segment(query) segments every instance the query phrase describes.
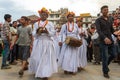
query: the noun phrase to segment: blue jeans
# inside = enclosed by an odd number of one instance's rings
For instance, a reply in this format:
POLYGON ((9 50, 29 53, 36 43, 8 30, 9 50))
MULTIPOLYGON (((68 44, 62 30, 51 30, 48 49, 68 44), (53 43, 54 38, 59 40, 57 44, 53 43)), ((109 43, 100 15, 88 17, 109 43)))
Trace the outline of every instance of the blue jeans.
POLYGON ((7 63, 8 56, 10 52, 9 46, 9 42, 7 40, 3 40, 4 47, 3 51, 4 49, 4 52, 2 56, 2 66, 6 66, 6 61, 7 63))
POLYGON ((108 66, 113 59, 114 59, 115 55, 115 53, 114 44, 108 45, 106 45, 101 43, 100 45, 102 57, 102 67, 103 73, 107 74, 109 71, 109 70, 108 66))

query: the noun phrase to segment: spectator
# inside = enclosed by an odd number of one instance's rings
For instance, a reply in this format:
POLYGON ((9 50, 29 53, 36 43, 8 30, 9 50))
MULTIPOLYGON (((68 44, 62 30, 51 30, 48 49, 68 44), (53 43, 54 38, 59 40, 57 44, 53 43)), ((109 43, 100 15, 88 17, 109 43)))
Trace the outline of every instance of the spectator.
POLYGON ((103 75, 105 78, 109 78, 110 77, 108 73, 110 71, 108 67, 108 66, 112 60, 113 60, 115 56, 114 51, 114 43, 111 35, 112 35, 114 30, 112 25, 113 23, 112 19, 109 15, 108 17, 108 6, 104 5, 106 6, 102 6, 101 9, 102 16, 97 19, 95 23, 98 33, 100 37, 100 44, 102 56, 102 67, 103 75))
MULTIPOLYGON (((12 26, 10 29, 12 37, 12 39, 11 43, 13 43, 17 34, 17 21, 13 21, 12 26)), ((17 64, 15 61, 17 53, 16 52, 16 43, 13 48, 13 49, 10 50, 11 54, 10 52, 10 64, 15 65, 17 64)))
POLYGON ((10 45, 11 37, 10 29, 10 25, 9 25, 11 21, 11 15, 9 14, 5 14, 4 17, 5 21, 2 27, 1 28, 1 36, 3 40, 4 47, 3 51, 4 49, 4 53, 2 57, 2 64, 1 69, 10 69, 11 67, 6 63, 7 61, 8 56, 10 52, 9 45, 10 45))
POLYGON ((13 47, 13 45, 16 44, 16 40, 19 46, 19 57, 22 61, 22 65, 20 71, 19 70, 19 74, 21 77, 24 73, 24 71, 27 67, 28 69, 28 65, 27 61, 30 55, 30 46, 32 43, 32 30, 28 25, 28 18, 26 16, 22 16, 20 20, 20 21, 22 25, 22 26, 19 27, 17 33, 16 38, 14 42, 11 46, 12 49, 13 47))
POLYGON ((92 24, 91 27, 90 32, 91 30, 92 36, 91 35, 92 42, 93 52, 95 61, 94 64, 100 64, 100 54, 99 41, 99 36, 97 31, 96 28, 95 24, 92 24))

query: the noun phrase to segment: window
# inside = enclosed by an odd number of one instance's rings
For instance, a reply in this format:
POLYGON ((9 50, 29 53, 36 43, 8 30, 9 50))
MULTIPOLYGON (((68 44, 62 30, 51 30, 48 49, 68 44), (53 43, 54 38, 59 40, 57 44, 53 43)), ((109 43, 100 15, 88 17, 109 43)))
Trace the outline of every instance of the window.
POLYGON ((50 18, 54 18, 54 15, 50 15, 50 18))
POLYGON ((59 18, 59 15, 57 13, 56 18, 59 18))

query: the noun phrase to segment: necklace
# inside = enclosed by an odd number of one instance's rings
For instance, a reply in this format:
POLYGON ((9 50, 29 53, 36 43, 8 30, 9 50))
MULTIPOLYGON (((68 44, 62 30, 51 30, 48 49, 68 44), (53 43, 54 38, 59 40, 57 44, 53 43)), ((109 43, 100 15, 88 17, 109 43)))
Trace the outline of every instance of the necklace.
POLYGON ((48 24, 48 20, 46 20, 43 25, 39 23, 41 22, 39 20, 38 25, 38 26, 43 27, 44 27, 48 24))
POLYGON ((70 27, 70 22, 66 23, 68 24, 68 31, 71 32, 74 30, 74 23, 72 21, 72 30, 70 27))

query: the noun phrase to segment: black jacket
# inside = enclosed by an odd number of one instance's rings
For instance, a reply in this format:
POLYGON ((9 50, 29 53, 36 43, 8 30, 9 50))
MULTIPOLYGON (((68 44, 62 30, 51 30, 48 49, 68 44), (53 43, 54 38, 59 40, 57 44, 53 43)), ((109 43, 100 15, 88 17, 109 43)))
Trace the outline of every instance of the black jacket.
POLYGON ((100 38, 100 42, 105 43, 104 40, 106 37, 108 38, 113 42, 112 36, 110 35, 112 35, 114 31, 113 26, 113 22, 112 17, 108 17, 108 20, 105 20, 103 17, 103 16, 99 17, 95 22, 96 28, 100 38))

